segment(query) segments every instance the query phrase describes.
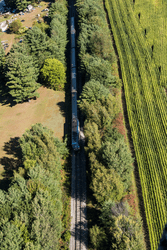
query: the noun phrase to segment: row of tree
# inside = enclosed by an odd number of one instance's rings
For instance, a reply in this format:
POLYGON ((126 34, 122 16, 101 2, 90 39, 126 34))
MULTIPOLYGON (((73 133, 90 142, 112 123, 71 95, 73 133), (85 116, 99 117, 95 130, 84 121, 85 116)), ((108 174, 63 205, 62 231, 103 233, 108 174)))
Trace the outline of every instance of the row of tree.
POLYGON ((59 241, 63 227, 61 219, 62 217, 62 202, 61 179, 60 170, 62 169, 61 160, 69 154, 65 144, 53 136, 53 132, 39 124, 35 124, 31 129, 26 131, 20 139, 19 142, 22 152, 22 156, 23 166, 19 168, 19 171, 15 173, 9 188, 6 192, 1 190, 0 191, 0 227, 1 231, 0 238, 0 249, 18 250, 25 249, 37 250, 46 249, 59 249, 60 246, 59 241))
POLYGON ((64 89, 64 85, 66 81, 65 68, 65 52, 67 41, 67 1, 59 1, 52 4, 49 13, 50 20, 50 24, 47 29, 45 23, 36 23, 34 27, 26 32, 23 38, 23 42, 21 43, 14 44, 6 58, 1 44, 0 49, 0 56, 1 62, 0 67, 1 75, 1 83, 2 87, 6 89, 16 102, 20 102, 25 101, 29 99, 38 97, 38 93, 35 91, 40 87, 40 83, 46 86, 55 90, 60 90, 64 89))
POLYGON ((80 32, 78 43, 80 50, 80 59, 82 72, 86 77, 86 82, 83 88, 79 103, 79 107, 86 117, 84 128, 85 135, 87 140, 87 145, 86 149, 89 160, 89 179, 90 187, 96 200, 96 205, 100 211, 100 215, 90 230, 90 240, 92 249, 140 249, 145 249, 141 218, 132 216, 133 211, 124 198, 129 192, 132 182, 131 182, 133 167, 133 160, 130 152, 125 140, 123 133, 117 129, 117 118, 120 113, 120 105, 118 102, 118 98, 116 89, 120 89, 121 82, 114 74, 114 65, 116 62, 116 58, 112 44, 109 30, 107 24, 105 12, 102 4, 100 0, 95 1, 93 0, 85 1, 78 0, 76 4, 79 18, 80 32))

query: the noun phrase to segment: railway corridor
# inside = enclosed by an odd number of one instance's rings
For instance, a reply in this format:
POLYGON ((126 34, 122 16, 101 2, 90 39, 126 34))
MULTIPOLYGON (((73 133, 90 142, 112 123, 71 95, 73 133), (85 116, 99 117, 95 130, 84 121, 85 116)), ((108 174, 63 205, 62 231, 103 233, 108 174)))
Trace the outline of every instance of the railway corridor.
POLYGON ((86 174, 85 163, 84 148, 82 144, 79 152, 72 151, 72 176, 71 197, 71 235, 70 246, 70 250, 86 250, 87 248, 87 230, 86 209, 86 174))
MULTIPOLYGON (((86 215, 86 162, 85 157, 84 146, 83 129, 83 117, 78 110, 77 113, 77 105, 75 110, 75 102, 74 104, 75 99, 73 98, 72 102, 73 108, 72 106, 72 111, 78 114, 77 117, 80 123, 80 132, 81 130, 79 142, 80 150, 76 151, 72 148, 72 158, 71 163, 72 167, 71 188, 71 233, 70 246, 70 250, 87 250, 87 243, 88 233, 86 215)), ((80 73, 77 70, 76 65, 76 83, 75 81, 71 88, 76 94, 78 90, 78 97, 81 93, 82 85, 80 73)), ((71 25, 71 17, 75 18, 75 7, 74 4, 76 3, 72 0, 69 3, 69 22, 71 25)), ((71 45, 71 54, 73 54, 73 57, 77 56, 77 52, 75 44, 76 44, 76 41, 73 41, 73 45, 71 45), (75 46, 75 51, 73 50, 75 46)), ((73 30, 69 26, 70 33, 74 34, 73 30)), ((72 63, 77 58, 71 58, 72 63)), ((71 71, 74 66, 74 65, 71 65, 71 71)), ((74 24, 74 31, 75 29, 75 22, 74 24)))

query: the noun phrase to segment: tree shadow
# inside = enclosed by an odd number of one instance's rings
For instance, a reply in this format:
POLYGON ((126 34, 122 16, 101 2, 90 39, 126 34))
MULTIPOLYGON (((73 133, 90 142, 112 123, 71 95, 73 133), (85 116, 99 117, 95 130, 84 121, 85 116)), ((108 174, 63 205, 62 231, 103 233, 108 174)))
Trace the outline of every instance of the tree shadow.
POLYGON ((2 174, 3 179, 1 180, 0 181, 0 188, 4 190, 5 190, 8 188, 11 181, 11 177, 13 177, 13 173, 18 170, 18 168, 22 166, 22 162, 21 157, 22 159, 22 153, 21 148, 19 142, 19 137, 13 137, 15 138, 10 138, 10 140, 9 142, 5 142, 3 149, 6 153, 8 155, 10 155, 10 157, 5 156, 1 158, 0 159, 0 163, 4 170, 2 174))
POLYGON ((6 105, 10 105, 8 106, 12 107, 16 105, 16 103, 13 99, 12 97, 8 92, 7 88, 5 86, 1 86, 0 89, 0 102, 2 106, 6 105))
POLYGON ((58 102, 57 104, 59 107, 59 109, 61 113, 65 118, 66 114, 66 106, 65 102, 61 101, 63 102, 58 102))

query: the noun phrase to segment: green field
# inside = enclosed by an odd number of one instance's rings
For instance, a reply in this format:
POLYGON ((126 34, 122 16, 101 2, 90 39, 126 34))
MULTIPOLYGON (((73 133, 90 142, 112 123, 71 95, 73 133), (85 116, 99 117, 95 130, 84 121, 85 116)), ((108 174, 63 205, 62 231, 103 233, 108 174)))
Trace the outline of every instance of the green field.
MULTIPOLYGON (((163 229, 167 220, 167 196, 166 187, 167 183, 166 154, 167 143, 166 139, 167 122, 165 96, 165 66, 166 58, 163 54, 164 60, 161 56, 160 44, 163 44, 164 36, 158 38, 151 31, 156 25, 155 33, 158 28, 159 23, 166 19, 158 12, 153 15, 152 11, 149 16, 149 8, 145 9, 145 15, 150 18, 151 22, 145 19, 145 23, 149 28, 144 27, 144 11, 142 11, 151 1, 142 1, 120 0, 106 0, 105 2, 109 17, 114 38, 118 52, 121 68, 127 106, 128 115, 139 172, 141 183, 146 216, 148 226, 151 249, 157 249, 163 229), (140 4, 140 18, 139 20, 137 8, 140 4), (153 44, 154 36, 157 42, 153 44), (142 24, 139 23, 141 19, 142 24), (152 46, 154 44, 152 52, 152 46)), ((152 1, 153 9, 155 10, 157 5, 160 1, 152 1)), ((165 44, 161 46, 163 53, 165 53, 165 44)), ((164 25, 164 31, 166 26, 164 25)))

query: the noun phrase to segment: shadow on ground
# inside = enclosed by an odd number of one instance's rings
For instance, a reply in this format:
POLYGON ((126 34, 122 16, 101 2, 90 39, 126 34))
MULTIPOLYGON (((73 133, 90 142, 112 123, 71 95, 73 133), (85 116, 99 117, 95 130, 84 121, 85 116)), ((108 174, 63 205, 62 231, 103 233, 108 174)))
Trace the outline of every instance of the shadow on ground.
POLYGON ((16 103, 13 99, 10 94, 8 94, 7 88, 4 86, 3 85, 0 89, 0 101, 1 105, 5 106, 3 105, 9 105, 11 107, 16 105, 16 103))
POLYGON ((0 163, 4 170, 4 171, 2 174, 3 179, 1 180, 0 181, 0 189, 6 190, 10 184, 11 178, 12 177, 15 170, 17 171, 19 167, 23 166, 22 165, 22 162, 21 157, 22 159, 22 154, 21 149, 19 143, 19 137, 13 137, 15 138, 10 138, 10 141, 4 143, 3 150, 7 153, 5 154, 10 156, 9 157, 5 156, 1 158, 0 159, 0 163))

